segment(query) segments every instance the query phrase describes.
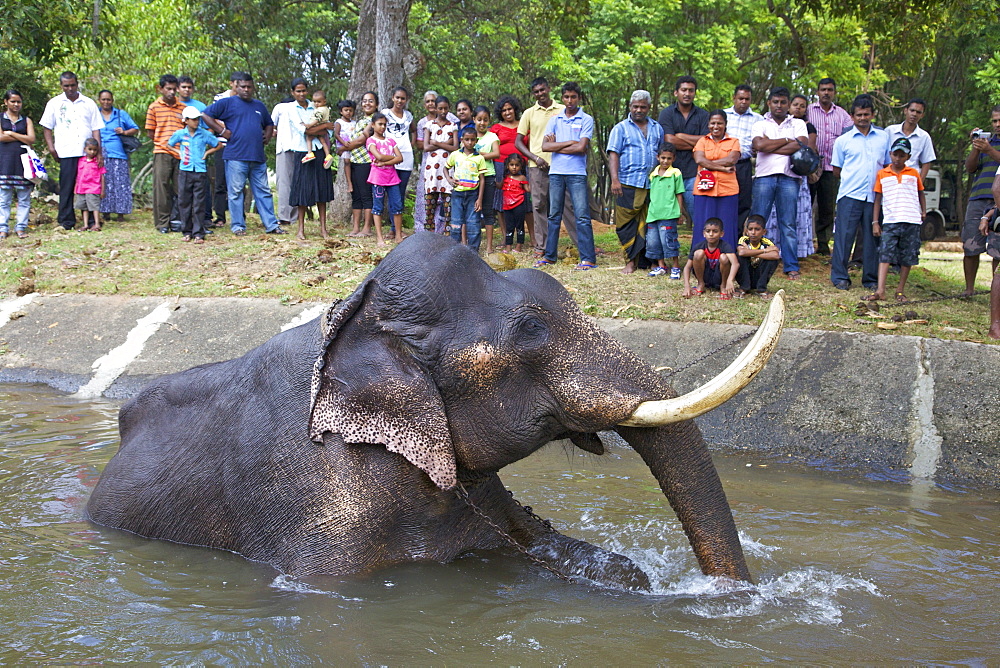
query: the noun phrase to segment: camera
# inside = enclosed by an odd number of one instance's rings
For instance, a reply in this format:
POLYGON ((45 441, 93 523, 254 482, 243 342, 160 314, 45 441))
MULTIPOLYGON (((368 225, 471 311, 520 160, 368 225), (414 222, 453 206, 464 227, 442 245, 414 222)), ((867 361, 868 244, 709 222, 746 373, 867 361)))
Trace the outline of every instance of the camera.
POLYGON ((977 130, 972 133, 972 138, 977 138, 982 139, 988 141, 992 137, 991 132, 984 130, 977 130))

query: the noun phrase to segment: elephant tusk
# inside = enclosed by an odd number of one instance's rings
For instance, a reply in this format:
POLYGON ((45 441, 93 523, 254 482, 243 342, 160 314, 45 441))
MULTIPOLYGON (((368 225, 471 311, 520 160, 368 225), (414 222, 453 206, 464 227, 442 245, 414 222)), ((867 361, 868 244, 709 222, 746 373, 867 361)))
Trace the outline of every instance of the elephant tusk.
POLYGON ((776 347, 785 319, 784 291, 780 290, 774 295, 765 319, 747 347, 728 367, 712 380, 693 391, 676 398, 641 403, 630 417, 619 424, 634 427, 657 427, 697 417, 717 407, 737 394, 762 370, 776 347))

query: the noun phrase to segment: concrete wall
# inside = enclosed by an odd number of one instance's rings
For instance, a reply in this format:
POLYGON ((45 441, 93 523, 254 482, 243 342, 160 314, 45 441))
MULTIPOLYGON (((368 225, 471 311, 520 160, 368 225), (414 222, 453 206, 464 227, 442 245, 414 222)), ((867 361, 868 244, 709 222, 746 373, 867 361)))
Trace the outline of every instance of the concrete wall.
MULTIPOLYGON (((1000 420, 994 419, 1000 400, 996 370, 1000 370, 1000 347, 905 336, 786 330, 767 368, 735 399, 697 420, 710 443, 719 450, 741 451, 833 469, 848 468, 902 480, 923 479, 1000 488, 1000 420)), ((239 356, 282 330, 318 316, 324 304, 285 305, 275 300, 130 298, 71 295, 30 296, 0 301, 0 382, 41 382, 81 397, 129 398, 152 377, 201 364, 239 356)), ((678 368, 753 328, 710 324, 608 320, 598 323, 654 366, 678 368)), ((737 344, 669 378, 680 392, 687 391, 719 372, 733 360, 744 343, 737 344)))

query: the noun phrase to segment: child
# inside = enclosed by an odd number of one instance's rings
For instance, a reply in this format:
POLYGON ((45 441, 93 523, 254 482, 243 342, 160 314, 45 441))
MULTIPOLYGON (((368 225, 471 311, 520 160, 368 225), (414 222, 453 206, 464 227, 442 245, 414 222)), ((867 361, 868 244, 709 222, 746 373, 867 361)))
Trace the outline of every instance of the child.
POLYGON ((385 136, 387 121, 385 114, 378 112, 373 115, 371 123, 372 135, 366 141, 366 147, 371 158, 372 165, 367 182, 373 186, 373 202, 372 211, 378 245, 385 245, 381 231, 383 210, 387 199, 389 211, 393 218, 396 243, 403 241, 402 224, 403 204, 399 186, 400 179, 394 165, 403 161, 403 156, 394 139, 385 136))
POLYGON ((662 143, 657 158, 659 165, 649 174, 650 186, 646 233, 646 257, 655 263, 648 275, 654 277, 666 274, 667 260, 671 260, 670 278, 678 281, 681 277, 679 262, 678 220, 684 211, 683 196, 685 192, 683 174, 672 165, 675 157, 675 147, 670 143, 662 143))
POLYGON ((204 244, 206 232, 204 222, 203 208, 199 204, 204 202, 209 186, 206 163, 206 157, 220 150, 219 139, 210 131, 200 126, 201 115, 195 106, 190 105, 185 107, 181 115, 186 127, 176 131, 167 142, 170 147, 179 146, 178 203, 179 213, 182 224, 182 240, 186 242, 193 239, 195 244, 204 244))
POLYGON ((500 157, 499 138, 494 132, 490 131, 491 123, 491 116, 488 108, 481 105, 475 108, 473 117, 477 134, 477 141, 475 145, 476 153, 484 159, 486 167, 484 190, 484 199, 485 205, 482 210, 482 216, 486 230, 486 254, 493 253, 493 235, 496 218, 496 211, 493 206, 496 183, 496 175, 494 161, 500 157))
POLYGON ((748 217, 745 228, 745 235, 738 240, 737 255, 741 259, 738 270, 737 279, 740 289, 736 291, 737 296, 756 291, 762 299, 768 300, 771 296, 767 288, 770 279, 776 270, 780 256, 779 248, 771 241, 764 237, 766 222, 763 216, 755 214, 748 217))
POLYGON ((524 225, 525 217, 531 210, 530 204, 526 196, 530 186, 524 174, 525 168, 524 160, 519 153, 511 153, 504 163, 504 172, 505 176, 501 186, 504 217, 505 233, 504 252, 509 253, 514 240, 515 230, 517 234, 515 251, 522 252, 525 234, 524 225))
POLYGON ((885 285, 890 263, 900 265, 899 280, 895 298, 898 303, 907 301, 904 291, 910 268, 918 263, 920 244, 920 228, 926 214, 926 207, 922 181, 919 172, 906 164, 911 152, 911 145, 908 139, 901 137, 894 141, 890 149, 891 165, 879 171, 876 178, 873 217, 873 236, 882 238, 879 251, 878 284, 875 292, 865 299, 872 301, 885 300, 885 285), (879 225, 880 214, 884 214, 883 225, 879 225))
POLYGON ((79 158, 77 165, 77 173, 75 191, 75 207, 81 211, 83 224, 82 231, 101 231, 101 222, 100 205, 105 189, 105 178, 106 170, 99 162, 100 147, 96 139, 89 137, 84 142, 85 155, 79 158), (89 214, 93 214, 93 222, 89 223, 89 214))
MULTIPOLYGON (((315 91, 312 97, 314 105, 314 109, 311 120, 305 123, 306 129, 316 125, 330 122, 330 109, 327 104, 327 100, 324 91, 315 91)), ((326 169, 330 169, 334 161, 334 157, 331 153, 329 133, 325 133, 313 138, 313 146, 317 140, 323 148, 325 156, 323 166, 326 169)), ((309 150, 300 162, 306 163, 316 159, 313 150, 309 150)))
POLYGON ((703 228, 704 240, 692 246, 688 261, 683 269, 684 290, 682 296, 686 298, 703 294, 705 290, 711 288, 720 290, 720 299, 731 300, 734 290, 734 282, 740 263, 731 245, 723 239, 723 222, 718 217, 712 217, 705 222, 703 228), (693 270, 698 283, 694 288, 690 288, 690 276, 693 270))
MULTIPOLYGON (((355 124, 353 118, 356 108, 356 104, 351 100, 345 99, 340 101, 337 105, 340 117, 334 124, 333 135, 337 145, 336 152, 342 156, 344 162, 347 167, 346 171, 349 176, 350 151, 346 149, 346 144, 350 141, 350 137, 354 130, 355 124)), ((348 192, 353 192, 353 182, 348 176, 347 180, 348 188, 348 192)))
POLYGON ((446 162, 446 168, 454 168, 453 174, 445 173, 446 178, 453 190, 451 201, 451 223, 450 237, 460 244, 464 225, 467 233, 467 245, 478 253, 481 239, 481 231, 479 221, 479 214, 482 208, 486 167, 484 159, 474 151, 478 137, 474 126, 464 130, 461 136, 461 148, 451 153, 446 162))

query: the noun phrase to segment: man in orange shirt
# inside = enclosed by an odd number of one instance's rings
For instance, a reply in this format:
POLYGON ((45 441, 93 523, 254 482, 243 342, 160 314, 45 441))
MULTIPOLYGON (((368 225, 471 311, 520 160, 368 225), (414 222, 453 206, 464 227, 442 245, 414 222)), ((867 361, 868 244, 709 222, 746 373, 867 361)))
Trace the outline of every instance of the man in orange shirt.
POLYGON ((152 176, 153 194, 153 213, 154 223, 160 232, 166 233, 171 230, 171 213, 176 197, 179 166, 179 153, 167 143, 173 133, 185 127, 181 115, 186 105, 177 98, 178 78, 171 74, 165 74, 159 78, 158 92, 162 95, 148 107, 145 123, 146 133, 154 143, 152 176))

